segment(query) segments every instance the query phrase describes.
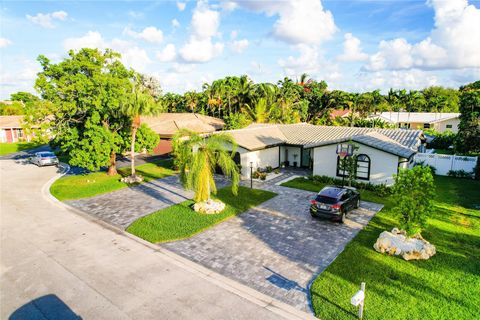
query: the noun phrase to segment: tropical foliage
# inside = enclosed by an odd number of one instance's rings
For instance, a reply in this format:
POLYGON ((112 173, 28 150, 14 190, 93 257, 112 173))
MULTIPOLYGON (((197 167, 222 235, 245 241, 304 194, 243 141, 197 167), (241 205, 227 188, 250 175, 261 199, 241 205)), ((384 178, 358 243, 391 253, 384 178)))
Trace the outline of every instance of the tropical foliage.
POLYGON ((365 119, 368 115, 383 111, 397 112, 401 111, 414 112, 459 112, 459 90, 436 86, 427 88, 423 90, 390 90, 385 96, 378 90, 360 93, 354 93, 338 90, 329 91, 326 81, 316 81, 304 74, 296 81, 286 77, 276 83, 255 83, 245 75, 238 77, 228 77, 204 84, 201 92, 190 91, 182 95, 169 93, 164 95, 161 99, 162 108, 166 112, 195 112, 225 119, 228 128, 233 129, 246 126, 252 122, 288 123, 303 122, 327 125, 389 127, 389 125, 379 120, 375 121, 365 119), (347 109, 352 110, 348 118, 335 119, 330 116, 332 110, 347 109))
POLYGON ((233 159, 236 151, 236 144, 233 138, 228 134, 215 134, 208 137, 203 137, 191 131, 185 129, 180 131, 174 136, 173 143, 173 152, 175 156, 175 166, 178 167, 180 174, 180 179, 184 187, 195 192, 194 201, 199 202, 210 199, 211 192, 216 194, 216 187, 214 179, 214 174, 217 168, 221 170, 225 176, 231 177, 232 183, 232 191, 235 195, 238 191, 239 177, 238 168, 233 159), (227 151, 226 146, 232 146, 232 151, 227 151))
POLYGON ((420 234, 426 223, 427 217, 433 212, 433 205, 432 201, 435 194, 434 180, 431 170, 428 166, 416 166, 411 169, 401 169, 395 179, 395 184, 393 188, 394 198, 396 205, 393 209, 400 217, 400 227, 406 231, 409 236, 420 234))
POLYGON ((461 88, 460 103, 460 110, 461 114, 460 119, 459 130, 456 141, 455 147, 456 151, 466 154, 480 154, 480 81, 477 81, 461 88))

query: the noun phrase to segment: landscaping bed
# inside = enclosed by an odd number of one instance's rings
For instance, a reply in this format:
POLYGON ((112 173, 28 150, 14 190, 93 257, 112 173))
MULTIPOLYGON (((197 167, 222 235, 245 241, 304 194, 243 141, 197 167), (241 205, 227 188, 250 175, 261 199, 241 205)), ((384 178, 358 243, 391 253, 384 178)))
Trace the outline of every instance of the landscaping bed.
POLYGON ((226 204, 225 210, 218 214, 203 214, 195 212, 191 207, 194 203, 191 199, 153 213, 137 220, 128 227, 127 231, 141 238, 153 243, 163 242, 187 238, 212 226, 228 218, 241 213, 274 197, 277 194, 263 190, 240 187, 237 196, 233 195, 230 187, 219 189, 215 198, 220 200, 226 204))
MULTIPOLYGON (((72 200, 90 197, 118 190, 129 186, 128 184, 120 181, 121 178, 131 174, 130 166, 118 169, 119 174, 112 176, 107 175, 105 171, 78 175, 71 175, 62 177, 54 182, 50 189, 51 194, 61 201, 68 200, 72 200)), ((136 166, 136 174, 144 176, 144 182, 146 182, 175 174, 175 172, 172 168, 172 160, 157 160, 149 163, 136 166)))
MULTIPOLYGON (((397 225, 397 219, 391 211, 394 204, 389 196, 380 197, 370 191, 361 191, 362 199, 386 205, 344 250, 337 258, 314 282, 311 288, 312 304, 316 315, 324 319, 355 319, 356 308, 350 305, 350 298, 358 289, 361 282, 366 282, 366 304, 365 319, 476 319, 480 311, 480 209, 480 181, 466 180, 435 176, 436 196, 434 202, 435 212, 428 220, 428 225, 421 235, 437 247, 437 254, 427 261, 405 261, 401 258, 379 254, 372 247, 380 233, 385 230, 390 230, 397 225)), ((282 185, 286 186, 318 192, 324 185, 301 178, 288 181, 282 185)))

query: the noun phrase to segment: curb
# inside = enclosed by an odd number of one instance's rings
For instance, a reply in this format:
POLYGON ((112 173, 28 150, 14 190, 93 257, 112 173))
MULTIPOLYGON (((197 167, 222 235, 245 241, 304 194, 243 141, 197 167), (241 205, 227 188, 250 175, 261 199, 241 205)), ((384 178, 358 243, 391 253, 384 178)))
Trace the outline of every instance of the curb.
POLYGON ((228 291, 276 314, 281 317, 287 319, 314 319, 319 320, 314 315, 297 309, 283 302, 277 300, 269 296, 247 286, 237 282, 218 273, 182 257, 173 252, 146 241, 109 224, 82 211, 66 204, 55 198, 49 191, 52 184, 58 179, 65 175, 71 169, 68 165, 62 163, 58 165, 64 170, 45 183, 41 190, 43 197, 52 204, 58 207, 74 213, 91 222, 95 223, 108 230, 137 242, 153 250, 155 254, 160 254, 169 262, 202 278, 228 291))

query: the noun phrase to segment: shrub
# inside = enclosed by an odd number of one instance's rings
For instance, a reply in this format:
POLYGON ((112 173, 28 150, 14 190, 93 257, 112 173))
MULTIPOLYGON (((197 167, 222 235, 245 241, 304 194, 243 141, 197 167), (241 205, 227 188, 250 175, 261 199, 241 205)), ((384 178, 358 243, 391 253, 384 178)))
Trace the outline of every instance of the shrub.
POLYGON ((396 205, 392 210, 400 216, 400 227, 406 231, 408 236, 420 234, 425 225, 427 217, 433 210, 432 198, 433 199, 435 190, 433 176, 430 168, 423 166, 416 166, 411 169, 401 169, 395 177, 395 184, 393 188, 396 205))
POLYGON ((450 131, 446 131, 442 133, 436 133, 434 138, 428 145, 429 148, 438 149, 447 149, 454 144, 456 138, 456 134, 450 131))
POLYGON ((252 178, 257 179, 259 178, 261 173, 258 171, 254 171, 252 175, 252 178))
MULTIPOLYGON (((386 196, 392 194, 392 187, 387 186, 384 184, 380 184, 374 185, 376 184, 366 183, 362 182, 352 181, 352 187, 363 190, 368 190, 374 192, 380 196, 386 196)), ((308 179, 317 184, 324 184, 341 185, 343 180, 327 176, 320 176, 316 175, 314 176, 309 176, 308 179)))
POLYGON ((267 166, 265 169, 265 170, 267 173, 271 173, 273 170, 274 169, 270 166, 267 166))
POLYGON ((275 169, 274 172, 275 174, 279 174, 280 172, 280 170, 279 169, 275 169))
POLYGON ((463 171, 465 170, 449 170, 447 173, 448 176, 459 178, 466 178, 473 179, 475 176, 475 171, 469 172, 463 171))
POLYGON ((267 174, 265 173, 261 173, 260 176, 261 181, 262 180, 266 180, 267 174))
POLYGON ((477 157, 477 162, 476 166, 474 170, 475 174, 475 178, 476 180, 480 180, 480 159, 479 161, 477 157))
POLYGON ((421 162, 417 162, 413 165, 416 166, 426 167, 430 168, 432 174, 435 175, 436 173, 436 168, 433 166, 425 164, 425 161, 419 161, 421 162))

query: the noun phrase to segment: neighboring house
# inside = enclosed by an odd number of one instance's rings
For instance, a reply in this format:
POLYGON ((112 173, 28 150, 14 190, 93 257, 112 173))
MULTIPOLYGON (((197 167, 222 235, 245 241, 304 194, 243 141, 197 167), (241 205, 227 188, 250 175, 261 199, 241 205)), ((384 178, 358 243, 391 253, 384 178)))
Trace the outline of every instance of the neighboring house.
POLYGON ((22 122, 23 116, 0 116, 0 142, 5 143, 12 143, 20 141, 30 141, 31 137, 24 134, 22 126, 22 122))
POLYGON ((242 179, 250 178, 250 168, 252 164, 254 170, 268 166, 276 168, 282 165, 309 168, 314 175, 324 175, 334 177, 342 177, 343 172, 338 169, 339 158, 336 153, 337 144, 351 141, 360 148, 354 152, 358 157, 357 163, 358 169, 357 180, 377 184, 392 184, 394 180, 393 175, 397 173, 399 168, 405 168, 413 165, 413 157, 422 143, 423 135, 421 130, 383 129, 327 126, 317 126, 304 123, 287 125, 266 125, 254 124, 244 129, 225 131, 231 134, 239 146, 234 160, 241 165, 242 179))
POLYGON ((149 116, 141 117, 141 121, 146 124, 160 136, 160 142, 153 152, 155 155, 162 155, 170 153, 172 150, 172 145, 171 141, 173 136, 181 129, 188 129, 197 133, 212 133, 219 130, 222 130, 225 125, 223 120, 216 118, 193 113, 164 113, 158 116, 149 116))
POLYGON ((349 109, 335 109, 330 112, 330 119, 334 120, 339 117, 341 118, 345 118, 349 117, 351 112, 350 111, 349 109))
POLYGON ((392 124, 396 124, 399 128, 418 129, 422 130, 425 129, 435 129, 436 131, 443 132, 447 130, 457 133, 460 121, 459 119, 460 113, 438 113, 416 112, 395 112, 382 112, 381 114, 370 117, 373 118, 377 118, 392 124))

